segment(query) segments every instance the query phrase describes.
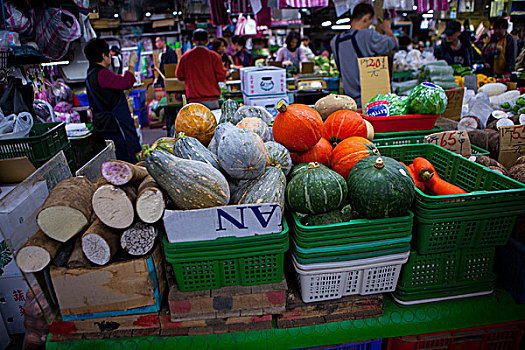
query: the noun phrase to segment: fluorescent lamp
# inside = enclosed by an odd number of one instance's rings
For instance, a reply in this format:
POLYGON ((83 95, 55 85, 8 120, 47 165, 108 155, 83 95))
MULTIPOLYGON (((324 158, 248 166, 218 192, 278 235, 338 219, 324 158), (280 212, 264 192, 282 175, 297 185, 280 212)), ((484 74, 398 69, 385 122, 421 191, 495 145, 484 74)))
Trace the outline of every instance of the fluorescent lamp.
POLYGON ((324 21, 326 22, 322 22, 321 25, 323 27, 327 27, 331 25, 333 23, 330 21, 324 21))
POLYGON ((434 13, 434 11, 435 10, 431 9, 427 12, 430 13, 434 13))
POLYGON ((41 63, 41 66, 53 66, 62 65, 66 65, 70 63, 69 61, 56 61, 58 62, 41 63))
POLYGON ((350 22, 350 18, 342 18, 336 21, 336 23, 337 25, 346 23, 350 22))
POLYGON ((351 25, 334 25, 330 28, 333 30, 347 30, 351 29, 351 25))
POLYGON ((433 18, 433 14, 423 14, 422 17, 425 18, 433 18))
POLYGON ((175 16, 179 13, 177 11, 173 11, 172 14, 174 16, 175 16))
POLYGON ((118 18, 119 16, 118 12, 117 14, 116 12, 114 15, 114 18, 118 18))
POLYGON ((415 5, 413 7, 414 12, 415 11, 419 8, 415 5))
POLYGON ((145 17, 151 17, 152 13, 151 15, 151 11, 150 13, 149 11, 145 13, 145 17))

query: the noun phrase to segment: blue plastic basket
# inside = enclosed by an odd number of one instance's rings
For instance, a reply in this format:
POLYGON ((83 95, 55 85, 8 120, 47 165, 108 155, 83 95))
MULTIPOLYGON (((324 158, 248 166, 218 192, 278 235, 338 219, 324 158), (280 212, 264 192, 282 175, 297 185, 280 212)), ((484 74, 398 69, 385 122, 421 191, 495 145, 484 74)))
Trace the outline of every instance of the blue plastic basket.
POLYGON ((502 247, 498 247, 497 254, 496 264, 498 275, 498 279, 502 286, 512 294, 519 303, 525 303, 525 244, 522 243, 510 237, 508 244, 502 247))
POLYGON ((352 343, 337 344, 333 345, 321 346, 305 348, 295 349, 298 350, 381 350, 382 339, 377 340, 367 341, 366 342, 352 343))

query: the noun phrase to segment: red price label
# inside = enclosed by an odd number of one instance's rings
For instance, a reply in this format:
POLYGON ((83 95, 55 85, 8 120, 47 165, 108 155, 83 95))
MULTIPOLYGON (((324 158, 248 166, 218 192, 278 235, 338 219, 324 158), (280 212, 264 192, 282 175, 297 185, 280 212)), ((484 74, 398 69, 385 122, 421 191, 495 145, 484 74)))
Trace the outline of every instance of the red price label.
POLYGON ((424 138, 424 143, 432 143, 459 154, 466 155, 470 155, 471 153, 470 141, 466 132, 461 130, 455 131, 448 131, 429 135, 424 138))

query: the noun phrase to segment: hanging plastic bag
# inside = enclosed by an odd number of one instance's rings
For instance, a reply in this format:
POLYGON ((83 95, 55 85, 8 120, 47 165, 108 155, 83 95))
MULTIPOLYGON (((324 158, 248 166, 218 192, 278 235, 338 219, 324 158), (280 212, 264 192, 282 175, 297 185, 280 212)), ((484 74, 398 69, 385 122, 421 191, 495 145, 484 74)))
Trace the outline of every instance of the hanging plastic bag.
POLYGON ((6 25, 7 29, 13 31, 18 32, 21 36, 26 37, 32 37, 34 32, 34 28, 32 19, 30 15, 25 14, 20 11, 11 3, 7 3, 4 8, 6 15, 6 25))
POLYGON ((52 83, 48 89, 46 90, 47 100, 51 105, 55 106, 59 103, 64 101, 67 102, 73 102, 73 92, 71 88, 61 80, 57 80, 56 82, 52 83))
POLYGON ((23 112, 15 116, 14 114, 4 118, 0 122, 0 139, 22 138, 28 136, 33 124, 33 118, 31 114, 26 112, 23 112))
POLYGON ((257 33, 257 28, 256 21, 249 16, 248 16, 245 23, 244 28, 244 35, 256 35, 257 33))
POLYGON ((92 27, 88 16, 84 14, 80 13, 79 14, 79 23, 81 28, 82 36, 82 40, 83 42, 87 42, 94 38, 96 38, 96 33, 92 27))
POLYGON ((77 39, 81 36, 80 26, 75 16, 68 11, 56 8, 47 8, 42 11, 35 26, 36 38, 36 42, 43 55, 49 58, 57 60, 63 57, 67 51, 71 42, 77 39))
POLYGON ((27 85, 23 86, 19 79, 10 79, 6 89, 0 100, 0 107, 5 115, 18 114, 22 112, 28 112, 32 113, 33 94, 33 90, 31 85, 27 85), (29 88, 31 92, 29 96, 28 92, 29 88))
POLYGON ((43 100, 36 99, 33 103, 33 107, 35 112, 35 117, 39 119, 42 122, 55 122, 55 114, 52 106, 47 102, 43 100))
POLYGON ((241 14, 238 19, 234 34, 235 35, 245 35, 245 30, 246 18, 241 14))

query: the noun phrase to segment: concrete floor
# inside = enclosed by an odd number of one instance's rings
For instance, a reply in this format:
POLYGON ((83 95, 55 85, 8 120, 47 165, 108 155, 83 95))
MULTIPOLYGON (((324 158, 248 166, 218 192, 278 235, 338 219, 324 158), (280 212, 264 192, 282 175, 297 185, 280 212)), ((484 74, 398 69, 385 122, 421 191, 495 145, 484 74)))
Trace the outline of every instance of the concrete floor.
POLYGON ((146 127, 142 129, 141 128, 143 139, 143 144, 148 144, 150 145, 158 139, 162 137, 166 137, 167 136, 167 132, 161 128, 154 128, 146 127))

